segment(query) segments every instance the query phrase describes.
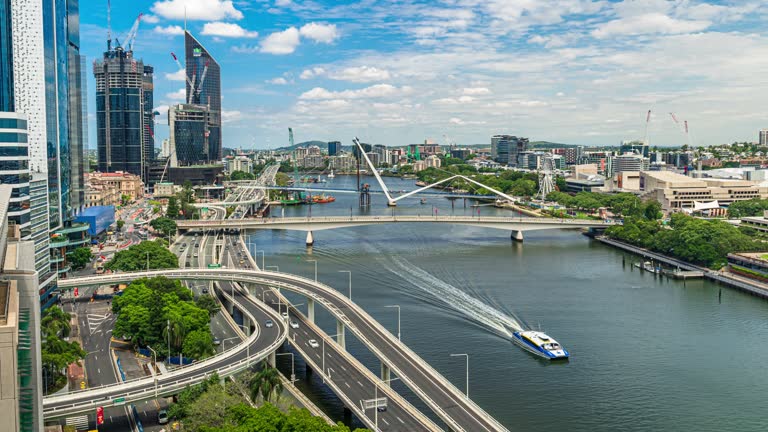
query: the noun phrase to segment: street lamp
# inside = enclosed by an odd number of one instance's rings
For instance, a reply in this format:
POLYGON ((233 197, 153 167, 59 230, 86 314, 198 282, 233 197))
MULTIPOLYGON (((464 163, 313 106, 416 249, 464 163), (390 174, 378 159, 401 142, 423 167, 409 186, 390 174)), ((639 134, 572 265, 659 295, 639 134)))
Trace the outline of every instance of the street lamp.
POLYGON ((262 255, 262 269, 266 268, 265 267, 265 252, 262 250, 257 250, 257 255, 260 251, 262 255))
POLYGON ((469 397, 468 393, 469 387, 469 358, 468 354, 464 353, 460 353, 462 354, 450 354, 451 357, 466 357, 466 398, 468 401, 469 397))
POLYGON ((223 340, 222 341, 222 351, 225 351, 225 343, 232 340, 239 339, 237 340, 242 339, 238 336, 234 336, 234 337, 227 338, 223 340))
POLYGON ((401 339, 401 321, 400 316, 401 318, 400 306, 398 305, 387 305, 386 308, 397 308, 398 320, 397 331, 397 335, 399 342, 401 339))
POLYGON ((317 261, 315 260, 307 260, 307 262, 313 262, 314 264, 314 281, 317 282, 317 261))
POLYGON ((295 376, 294 361, 294 357, 293 353, 287 352, 289 353, 275 353, 276 356, 285 355, 290 355, 291 357, 291 375, 290 380, 292 384, 296 381, 295 376))
POLYGON ((351 301, 352 289, 352 278, 351 271, 345 270, 339 270, 338 272, 348 273, 349 275, 349 298, 351 301))
MULTIPOLYGON (((374 380, 375 391, 374 398, 375 410, 374 414, 375 426, 375 430, 378 431, 378 410, 379 406, 378 395, 378 382, 374 380)), ((390 383, 392 381, 397 380, 400 378, 396 377, 395 378, 391 378, 386 380, 382 380, 382 382, 386 383, 390 383)))
MULTIPOLYGON (((155 390, 155 398, 159 397, 158 396, 158 385, 157 372, 153 373, 154 378, 155 390)), ((154 357, 153 362, 153 368, 156 367, 156 351, 148 345, 148 349, 152 351, 154 357)))
POLYGON ((321 337, 322 345, 322 373, 323 383, 325 383, 326 370, 325 367, 325 350, 324 352, 325 339, 339 336, 339 334, 334 334, 336 335, 326 335, 321 337))
MULTIPOLYGON (((247 354, 246 352, 247 360, 247 367, 250 367, 250 345, 246 340, 246 344, 247 354)), ((248 337, 249 336, 250 328, 240 324, 236 324, 245 331, 246 337, 248 337)))

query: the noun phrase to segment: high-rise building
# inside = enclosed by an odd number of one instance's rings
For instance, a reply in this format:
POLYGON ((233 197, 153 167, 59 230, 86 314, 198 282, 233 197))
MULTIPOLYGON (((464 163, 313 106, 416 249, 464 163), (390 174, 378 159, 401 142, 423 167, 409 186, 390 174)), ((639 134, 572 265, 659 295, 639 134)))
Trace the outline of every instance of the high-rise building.
POLYGON ((529 140, 525 138, 507 135, 494 135, 491 140, 491 151, 493 159, 494 160, 504 165, 517 166, 518 162, 518 155, 527 150, 529 140))
POLYGON ((143 62, 134 58, 133 53, 118 46, 113 49, 105 52, 102 60, 94 62, 94 74, 96 81, 96 99, 98 166, 99 171, 104 172, 124 171, 137 175, 143 175, 143 152, 144 114, 143 110, 144 66, 143 62))
POLYGON ((342 147, 341 142, 337 141, 331 141, 329 142, 328 143, 328 155, 331 156, 337 156, 341 150, 342 147))
POLYGON ((169 108, 168 119, 170 130, 170 166, 174 167, 207 164, 220 159, 211 154, 211 149, 209 140, 213 134, 211 130, 212 115, 206 106, 194 104, 179 104, 169 108))
POLYGON ((200 42, 192 36, 190 32, 185 32, 185 44, 186 72, 191 81, 194 88, 190 87, 190 82, 186 83, 187 102, 207 107, 209 114, 209 135, 206 139, 208 149, 205 153, 208 160, 214 161, 222 159, 221 102, 221 73, 220 66, 200 42))
POLYGON ((11 112, 0 112, 0 183, 13 187, 8 208, 7 215, 9 222, 17 225, 20 230, 22 239, 28 239, 31 233, 30 222, 30 198, 29 194, 30 180, 27 135, 27 124, 25 116, 11 112))
POLYGON ((0 112, 11 112, 15 110, 14 95, 13 57, 11 4, 10 0, 0 0, 0 112))
POLYGON ((81 108, 82 134, 83 166, 84 172, 89 172, 89 158, 88 151, 89 153, 88 113, 87 70, 87 60, 85 55, 80 55, 80 76, 81 82, 80 86, 81 96, 81 108))
POLYGON ((143 117, 144 127, 142 131, 143 147, 143 169, 144 173, 142 177, 146 182, 149 168, 154 161, 155 157, 154 146, 154 133, 155 129, 154 116, 154 101, 153 96, 154 92, 153 77, 153 67, 145 65, 143 69, 142 104, 143 117))
POLYGON ((768 129, 761 129, 759 132, 759 145, 762 146, 768 146, 768 129))
POLYGON ((45 310, 58 299, 56 279, 57 273, 51 270, 51 262, 48 208, 48 186, 47 175, 40 173, 31 173, 29 192, 30 201, 31 239, 34 243, 35 256, 34 261, 40 287, 39 301, 41 310, 45 310))

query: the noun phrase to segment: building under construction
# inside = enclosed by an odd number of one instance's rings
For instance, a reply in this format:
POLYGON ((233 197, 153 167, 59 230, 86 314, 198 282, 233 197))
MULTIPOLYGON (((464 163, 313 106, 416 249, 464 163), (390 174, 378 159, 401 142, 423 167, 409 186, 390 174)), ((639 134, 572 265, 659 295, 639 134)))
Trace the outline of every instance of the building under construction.
POLYGON ((110 36, 102 59, 94 61, 94 74, 96 82, 98 169, 102 172, 125 171, 146 178, 147 169, 154 155, 153 121, 152 106, 145 106, 152 103, 153 68, 134 57, 133 44, 141 17, 139 16, 122 44, 116 37, 113 45, 110 36))

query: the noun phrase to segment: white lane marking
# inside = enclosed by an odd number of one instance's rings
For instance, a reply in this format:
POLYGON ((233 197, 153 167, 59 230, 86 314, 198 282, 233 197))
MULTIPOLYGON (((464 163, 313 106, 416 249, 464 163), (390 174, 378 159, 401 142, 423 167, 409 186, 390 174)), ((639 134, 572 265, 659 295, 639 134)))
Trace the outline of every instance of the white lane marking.
POLYGON ((356 382, 362 387, 364 387, 362 383, 358 380, 356 382))
POLYGON ((346 382, 343 383, 349 388, 351 388, 351 386, 346 382))
POLYGON ((401 422, 401 424, 405 424, 405 422, 398 416, 396 416, 397 420, 401 422))
POLYGON ((381 420, 388 426, 389 426, 389 422, 385 421, 387 420, 383 418, 381 420))
POLYGON ((101 374, 100 369, 101 368, 97 368, 97 371, 99 375, 101 374))
POLYGON ((348 371, 347 370, 343 364, 341 364, 340 366, 344 371, 348 371))

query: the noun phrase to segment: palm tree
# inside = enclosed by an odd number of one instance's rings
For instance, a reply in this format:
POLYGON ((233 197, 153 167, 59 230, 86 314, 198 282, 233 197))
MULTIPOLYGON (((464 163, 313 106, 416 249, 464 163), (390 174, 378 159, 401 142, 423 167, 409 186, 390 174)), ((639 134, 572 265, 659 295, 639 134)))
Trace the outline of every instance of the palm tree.
POLYGON ((71 331, 71 327, 70 323, 71 315, 55 305, 47 310, 41 321, 41 327, 44 334, 49 335, 55 335, 59 337, 68 337, 71 331))
MULTIPOLYGON (((180 350, 182 346, 185 334, 185 330, 183 325, 180 321, 172 320, 163 330, 163 337, 167 345, 169 339, 172 349, 180 350)), ((168 356, 172 355, 169 351, 168 356)))
POLYGON ((254 402, 258 397, 260 393, 265 401, 270 401, 272 394, 278 395, 282 392, 283 388, 282 382, 280 378, 279 373, 276 368, 271 367, 266 361, 262 361, 262 368, 252 379, 249 384, 250 388, 251 398, 254 402))

